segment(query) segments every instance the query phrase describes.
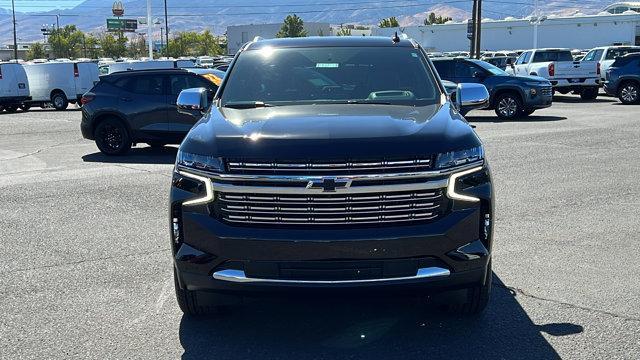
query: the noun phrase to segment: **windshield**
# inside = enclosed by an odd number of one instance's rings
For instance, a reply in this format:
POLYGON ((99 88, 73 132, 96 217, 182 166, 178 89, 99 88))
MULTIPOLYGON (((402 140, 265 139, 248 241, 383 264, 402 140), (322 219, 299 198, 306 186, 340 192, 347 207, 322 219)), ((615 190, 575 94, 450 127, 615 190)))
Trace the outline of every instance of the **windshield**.
POLYGON ((291 48, 274 49, 268 47, 242 52, 231 70, 221 96, 222 107, 233 103, 263 103, 271 105, 311 104, 334 103, 363 103, 370 102, 421 106, 436 103, 440 98, 440 92, 427 68, 427 64, 418 49, 402 47, 337 47, 291 48))
POLYGON ((612 60, 630 53, 636 53, 640 52, 640 48, 615 48, 613 49, 609 49, 605 57, 606 60, 612 60))
POLYGON ((482 67, 493 74, 494 75, 509 75, 508 73, 501 69, 487 62, 483 61, 477 61, 476 64, 482 67))

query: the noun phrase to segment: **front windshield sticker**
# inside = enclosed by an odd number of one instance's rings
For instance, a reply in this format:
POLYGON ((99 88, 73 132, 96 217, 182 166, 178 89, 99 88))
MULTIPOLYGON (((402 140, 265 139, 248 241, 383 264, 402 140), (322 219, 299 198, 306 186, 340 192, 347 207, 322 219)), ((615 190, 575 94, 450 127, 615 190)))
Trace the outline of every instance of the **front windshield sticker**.
POLYGON ((337 63, 317 63, 316 66, 316 68, 338 68, 339 66, 339 64, 337 63))

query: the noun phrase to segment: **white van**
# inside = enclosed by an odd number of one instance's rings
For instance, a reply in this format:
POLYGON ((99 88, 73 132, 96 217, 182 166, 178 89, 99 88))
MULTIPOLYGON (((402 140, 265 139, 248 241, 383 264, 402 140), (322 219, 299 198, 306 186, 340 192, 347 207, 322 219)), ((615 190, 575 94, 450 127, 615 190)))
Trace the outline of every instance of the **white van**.
MULTIPOLYGON (((108 67, 109 67, 108 74, 125 71, 136 70, 165 69, 174 68, 193 68, 195 65, 193 61, 189 60, 157 60, 137 61, 133 61, 119 62, 109 64, 108 67)), ((102 73, 104 76, 104 69, 102 73)))
POLYGON ((18 63, 10 63, 0 63, 0 111, 6 110, 8 112, 13 112, 20 108, 26 111, 30 106, 24 102, 30 100, 29 93, 29 83, 24 69, 22 65, 18 63))
POLYGON ((30 104, 44 107, 51 103, 56 110, 62 110, 66 109, 69 103, 76 103, 80 104, 80 100, 83 94, 91 89, 99 80, 98 68, 95 63, 87 62, 50 62, 42 64, 25 64, 24 68, 26 72, 29 83, 31 99, 30 104))

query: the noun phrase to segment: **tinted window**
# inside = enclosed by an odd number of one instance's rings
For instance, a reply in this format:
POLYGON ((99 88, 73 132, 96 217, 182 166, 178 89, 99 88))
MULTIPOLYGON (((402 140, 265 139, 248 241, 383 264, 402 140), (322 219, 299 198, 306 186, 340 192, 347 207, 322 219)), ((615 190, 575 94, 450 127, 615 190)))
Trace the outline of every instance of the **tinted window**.
POLYGON ((612 60, 630 53, 636 53, 640 52, 640 49, 636 48, 616 48, 612 49, 608 49, 605 60, 612 60))
MULTIPOLYGON (((130 78, 128 82, 124 83, 126 89, 131 92, 139 94, 152 95, 162 95, 162 76, 136 76, 131 78, 130 78)), ((124 77, 123 81, 127 80, 124 77)))
POLYGON ((450 61, 447 60, 443 61, 435 61, 433 62, 439 75, 442 79, 449 79, 453 77, 453 67, 454 61, 450 61))
POLYGON ((170 94, 174 95, 178 95, 182 90, 192 88, 198 88, 202 87, 216 92, 218 87, 210 81, 203 78, 199 76, 194 75, 180 74, 170 75, 170 94))
POLYGON ((238 57, 229 75, 222 97, 223 104, 234 102, 253 102, 260 101, 276 105, 285 105, 293 103, 317 103, 376 100, 399 104, 415 105, 432 104, 439 100, 440 93, 431 75, 425 58, 419 50, 406 47, 345 47, 289 48, 276 49, 268 48, 244 51, 238 57))
POLYGON ((573 58, 570 51, 539 51, 535 53, 532 63, 544 62, 559 61, 569 61, 573 62, 573 58))
POLYGON ((618 58, 613 62, 612 67, 622 67, 627 65, 630 63, 634 63, 637 65, 640 61, 640 56, 626 56, 624 57, 618 58))
POLYGON ((460 78, 468 78, 473 77, 474 73, 479 70, 473 65, 464 61, 457 61, 455 65, 455 77, 460 78))

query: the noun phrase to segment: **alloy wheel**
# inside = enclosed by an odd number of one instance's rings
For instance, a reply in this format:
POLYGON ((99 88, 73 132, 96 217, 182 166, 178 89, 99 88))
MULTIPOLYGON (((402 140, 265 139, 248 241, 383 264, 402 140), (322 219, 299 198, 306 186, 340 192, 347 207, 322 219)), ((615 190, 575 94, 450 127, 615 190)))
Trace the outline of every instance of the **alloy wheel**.
POLYGON ((500 100, 498 106, 498 110, 503 116, 508 117, 512 117, 516 114, 518 106, 517 101, 510 97, 505 97, 500 100))
POLYGON ((636 86, 632 85, 627 85, 623 87, 621 91, 620 96, 623 100, 630 103, 635 102, 638 100, 638 90, 636 86))

